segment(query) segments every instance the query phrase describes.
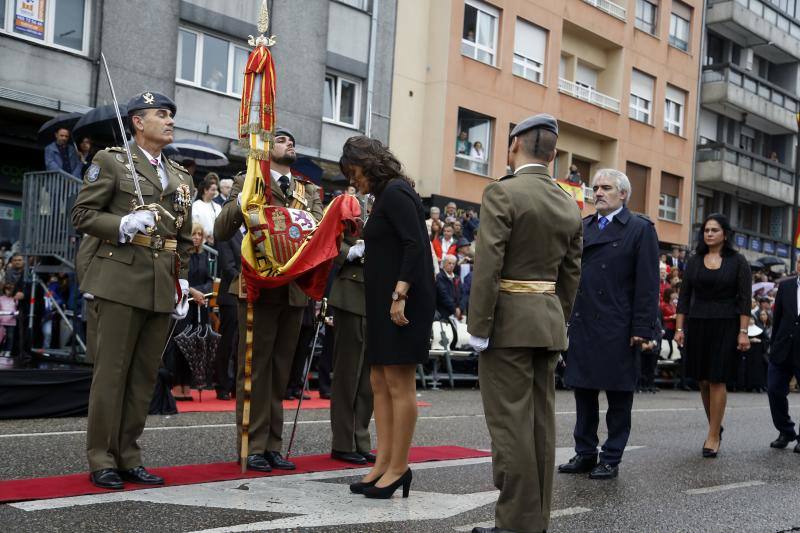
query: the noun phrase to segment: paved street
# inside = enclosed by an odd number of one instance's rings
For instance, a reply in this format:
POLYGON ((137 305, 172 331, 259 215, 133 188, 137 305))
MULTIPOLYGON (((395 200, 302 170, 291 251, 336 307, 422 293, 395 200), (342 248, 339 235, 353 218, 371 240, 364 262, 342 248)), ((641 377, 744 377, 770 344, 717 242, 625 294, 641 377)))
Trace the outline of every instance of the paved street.
MULTIPOLYGON (((774 436, 765 394, 731 394, 721 455, 716 461, 700 458, 705 423, 697 392, 662 391, 657 394, 637 395, 634 406, 634 427, 617 481, 593 482, 582 476, 556 475, 551 531, 665 531, 718 531, 775 532, 800 527, 800 454, 768 448, 774 436)), ((0 506, 0 522, 4 531, 35 532, 285 531, 368 532, 411 531, 469 531, 473 525, 492 521, 496 493, 492 485, 490 460, 481 458, 415 465, 411 499, 373 502, 350 494, 346 485, 357 478, 359 471, 337 471, 97 495, 0 506)), ((79 473, 84 470, 85 419, 0 421, 0 479, 79 473)), ((149 467, 233 460, 235 441, 232 413, 194 413, 168 417, 150 417, 142 443, 149 467)), ((489 443, 478 390, 422 391, 419 398, 432 404, 421 409, 415 444, 426 446, 453 444, 487 450, 489 443)), ((330 441, 327 410, 302 411, 297 455, 328 453, 330 441)), ((571 457, 574 402, 570 392, 557 393, 557 461, 571 457)), ((800 395, 792 394, 793 414, 800 413, 800 395)))

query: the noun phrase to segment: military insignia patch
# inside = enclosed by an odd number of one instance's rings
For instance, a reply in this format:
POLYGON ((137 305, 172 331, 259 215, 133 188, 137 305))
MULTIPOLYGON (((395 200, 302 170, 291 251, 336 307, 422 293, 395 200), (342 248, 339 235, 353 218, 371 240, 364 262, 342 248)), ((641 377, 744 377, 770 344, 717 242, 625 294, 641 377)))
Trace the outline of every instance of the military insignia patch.
POLYGON ((142 96, 146 104, 153 104, 155 100, 154 96, 149 91, 142 96))
POLYGON ((85 177, 88 183, 92 183, 96 181, 99 175, 100 170, 99 166, 93 163, 88 168, 85 173, 85 177))
POLYGON ((125 163, 125 158, 121 155, 123 154, 117 154, 116 153, 115 158, 119 163, 125 163))

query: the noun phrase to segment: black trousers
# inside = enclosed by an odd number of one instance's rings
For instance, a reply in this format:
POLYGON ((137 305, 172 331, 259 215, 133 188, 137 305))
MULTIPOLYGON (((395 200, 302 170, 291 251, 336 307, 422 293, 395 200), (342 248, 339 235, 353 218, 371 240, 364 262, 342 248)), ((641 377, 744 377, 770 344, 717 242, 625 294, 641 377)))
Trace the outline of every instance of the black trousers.
POLYGON ((322 350, 320 358, 318 362, 318 368, 319 390, 321 394, 330 394, 332 389, 331 374, 333 366, 334 336, 334 327, 324 325, 324 336, 322 350))
POLYGON ((800 363, 794 362, 790 357, 786 360, 777 364, 769 362, 767 374, 767 390, 770 410, 774 426, 781 433, 790 436, 796 436, 795 425, 789 414, 788 396, 789 392, 789 384, 793 375, 800 381, 800 363))
MULTIPOLYGON (((603 443, 600 454, 600 461, 613 465, 620 462, 630 434, 631 426, 631 412, 634 394, 632 391, 605 391, 609 405, 606 417, 608 436, 607 440, 603 443)), ((599 422, 599 406, 598 402, 599 390, 575 388, 574 393, 576 404, 576 423, 574 433, 576 454, 591 456, 597 454, 597 448, 599 441, 597 434, 599 422)))
POLYGON ((233 393, 235 389, 235 381, 233 378, 236 374, 238 346, 238 312, 236 304, 219 306, 220 318, 220 334, 221 336, 215 359, 215 367, 216 391, 219 393, 233 393), (233 376, 229 375, 230 360, 233 360, 233 376))
POLYGON ((303 324, 301 328, 294 356, 292 363, 287 386, 287 393, 292 392, 296 393, 302 389, 304 377, 303 374, 304 366, 311 349, 311 343, 314 337, 316 326, 303 324))

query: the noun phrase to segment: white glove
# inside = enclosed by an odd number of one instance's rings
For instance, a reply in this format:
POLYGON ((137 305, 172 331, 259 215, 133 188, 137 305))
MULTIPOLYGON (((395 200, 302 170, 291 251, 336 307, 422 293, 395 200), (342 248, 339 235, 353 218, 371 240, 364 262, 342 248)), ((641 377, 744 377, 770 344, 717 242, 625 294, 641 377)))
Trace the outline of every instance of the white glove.
POLYGON ((95 298, 95 296, 93 294, 86 292, 84 293, 83 294, 83 298, 86 300, 94 300, 95 298))
POLYGON ((350 247, 347 256, 347 261, 354 261, 355 259, 363 257, 365 249, 365 245, 363 240, 358 240, 354 245, 350 247))
POLYGON ((119 236, 119 242, 129 242, 137 233, 141 233, 145 234, 148 227, 153 227, 156 225, 154 213, 148 210, 139 210, 124 216, 120 221, 119 236))
POLYGON ((176 320, 182 320, 187 316, 189 307, 189 284, 187 279, 179 279, 179 283, 181 290, 181 296, 179 300, 176 293, 176 305, 174 310, 170 316, 176 320))
POLYGON ((477 337, 470 334, 469 339, 469 343, 476 352, 481 352, 487 349, 490 339, 488 338, 477 337))

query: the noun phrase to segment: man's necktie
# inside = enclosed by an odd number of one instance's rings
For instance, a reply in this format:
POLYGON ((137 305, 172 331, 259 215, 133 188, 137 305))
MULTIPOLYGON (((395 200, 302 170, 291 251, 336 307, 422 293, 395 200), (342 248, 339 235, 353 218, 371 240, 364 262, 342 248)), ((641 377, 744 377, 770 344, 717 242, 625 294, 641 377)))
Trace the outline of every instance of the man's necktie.
POLYGON ((159 163, 157 159, 154 158, 150 160, 151 165, 158 171, 159 163))
POLYGON ((278 179, 280 187, 284 195, 284 196, 288 198, 289 183, 289 179, 287 176, 283 175, 278 179))
POLYGON ((604 216, 599 219, 598 223, 600 230, 604 230, 607 225, 608 225, 609 221, 609 219, 604 216))

